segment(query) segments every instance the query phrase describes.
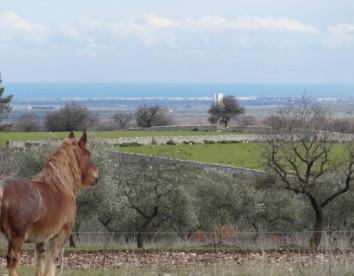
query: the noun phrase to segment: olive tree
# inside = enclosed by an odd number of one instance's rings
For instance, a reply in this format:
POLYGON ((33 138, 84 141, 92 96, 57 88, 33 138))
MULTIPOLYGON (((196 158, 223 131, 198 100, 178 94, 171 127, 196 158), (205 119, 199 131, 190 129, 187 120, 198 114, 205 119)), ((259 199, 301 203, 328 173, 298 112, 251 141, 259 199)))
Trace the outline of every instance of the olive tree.
POLYGON ((132 230, 136 232, 136 239, 138 248, 144 248, 144 242, 150 233, 154 233, 162 227, 169 227, 175 229, 173 225, 179 224, 178 228, 184 223, 192 223, 191 219, 182 218, 190 215, 188 211, 190 203, 181 184, 184 182, 184 175, 179 166, 171 164, 164 164, 148 159, 142 159, 138 160, 126 160, 123 162, 115 162, 115 175, 112 177, 117 189, 117 201, 121 202, 125 207, 133 212, 134 216, 131 222, 132 230))
POLYGON ((167 108, 164 108, 158 105, 151 106, 145 105, 138 107, 135 113, 135 115, 136 121, 138 126, 147 128, 155 126, 165 126, 173 124, 173 119, 171 115, 168 111, 167 108))
POLYGON ((275 186, 306 197, 314 213, 313 226, 314 231, 310 243, 310 248, 317 249, 321 241, 324 228, 325 216, 325 208, 351 189, 354 175, 354 160, 353 141, 342 144, 334 143, 334 133, 327 131, 327 123, 330 115, 326 106, 312 103, 310 98, 305 95, 299 99, 294 100, 283 106, 279 107, 273 115, 269 117, 269 123, 271 127, 270 133, 264 137, 262 151, 270 177, 265 183, 275 186), (342 174, 335 182, 327 181, 326 175, 340 173, 342 174))
POLYGON ((301 197, 286 190, 280 190, 273 187, 257 187, 255 193, 257 193, 257 202, 261 202, 262 206, 261 210, 252 219, 251 224, 256 231, 287 232, 287 233, 307 230, 311 230, 312 224, 310 223, 312 215, 309 204, 304 196, 301 197))
POLYGON ((226 96, 222 98, 221 102, 214 102, 211 106, 208 112, 209 112, 210 116, 208 119, 210 123, 216 123, 218 122, 224 125, 225 129, 227 127, 229 122, 237 116, 245 113, 245 108, 241 106, 240 105, 237 100, 234 96, 226 96))
POLYGON ((195 203, 198 220, 198 228, 207 231, 213 231, 217 226, 221 225, 234 224, 240 221, 252 221, 262 209, 262 203, 257 199, 258 195, 255 190, 252 182, 254 177, 245 177, 241 175, 233 174, 226 170, 219 171, 212 169, 208 169, 196 176, 194 185, 195 203))
MULTIPOLYGON (((351 232, 354 226, 354 215, 352 211, 354 207, 354 189, 350 189, 345 193, 340 196, 340 200, 334 200, 328 204, 328 207, 324 210, 326 222, 325 223, 329 231, 349 231, 351 232)), ((344 179, 345 176, 342 171, 329 174, 325 175, 325 183, 336 183, 340 179, 344 179)))
POLYGON ((131 121, 132 121, 134 117, 132 113, 128 112, 119 112, 115 114, 114 114, 112 118, 114 121, 117 126, 122 129, 126 129, 131 121))

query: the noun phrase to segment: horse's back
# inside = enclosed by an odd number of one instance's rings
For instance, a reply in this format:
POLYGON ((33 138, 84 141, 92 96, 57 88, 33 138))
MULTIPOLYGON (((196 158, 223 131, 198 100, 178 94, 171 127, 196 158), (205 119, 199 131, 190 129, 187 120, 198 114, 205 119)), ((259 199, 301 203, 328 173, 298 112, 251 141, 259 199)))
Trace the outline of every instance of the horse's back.
POLYGON ((8 238, 14 235, 21 235, 25 233, 30 224, 36 219, 40 204, 40 194, 35 184, 29 179, 22 177, 7 175, 0 175, 0 189, 1 211, 1 229, 8 238))

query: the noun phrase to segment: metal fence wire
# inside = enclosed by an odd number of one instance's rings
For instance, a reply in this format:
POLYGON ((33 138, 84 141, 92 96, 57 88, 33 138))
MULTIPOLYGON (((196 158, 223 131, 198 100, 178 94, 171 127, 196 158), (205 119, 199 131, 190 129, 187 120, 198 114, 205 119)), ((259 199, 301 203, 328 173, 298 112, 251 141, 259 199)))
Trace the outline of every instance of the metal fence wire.
MULTIPOLYGON (((146 232, 142 233, 144 240, 144 248, 158 248, 171 247, 176 248, 191 247, 238 248, 242 249, 247 248, 259 249, 284 247, 301 248, 308 248, 313 231, 293 232, 239 232, 227 230, 222 231, 210 233, 202 231, 198 231, 188 236, 182 237, 173 232, 164 232, 158 233, 146 232)), ((73 232, 71 238, 76 246, 93 246, 105 248, 117 248, 121 247, 128 248, 135 248, 137 243, 137 232, 73 232)), ((324 231, 322 234, 322 240, 319 249, 335 249, 348 250, 353 249, 354 242, 353 231, 338 231, 328 232, 324 231)))

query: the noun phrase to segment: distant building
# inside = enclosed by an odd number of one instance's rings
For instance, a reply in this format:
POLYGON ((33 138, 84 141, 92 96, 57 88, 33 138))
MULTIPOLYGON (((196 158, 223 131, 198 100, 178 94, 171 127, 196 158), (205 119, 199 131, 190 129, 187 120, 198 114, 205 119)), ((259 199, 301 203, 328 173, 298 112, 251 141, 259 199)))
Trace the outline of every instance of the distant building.
POLYGON ((221 93, 218 93, 214 94, 214 104, 218 104, 222 102, 223 96, 223 94, 221 93))

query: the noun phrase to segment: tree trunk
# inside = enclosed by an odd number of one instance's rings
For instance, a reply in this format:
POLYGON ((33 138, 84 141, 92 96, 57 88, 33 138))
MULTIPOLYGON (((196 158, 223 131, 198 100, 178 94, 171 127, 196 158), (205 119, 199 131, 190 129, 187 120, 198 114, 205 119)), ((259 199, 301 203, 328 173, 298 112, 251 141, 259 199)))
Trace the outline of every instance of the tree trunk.
POLYGON ((143 249, 144 247, 144 240, 143 233, 139 231, 137 235, 137 246, 139 249, 143 249))
POLYGON ((314 232, 311 238, 310 243, 310 249, 317 250, 317 249, 320 244, 322 237, 323 228, 324 214, 323 209, 318 203, 315 198, 312 198, 310 197, 311 204, 315 212, 315 219, 316 219, 314 227, 314 232))
POLYGON ((71 248, 75 248, 76 246, 76 245, 73 234, 71 234, 69 238, 69 245, 71 248))

